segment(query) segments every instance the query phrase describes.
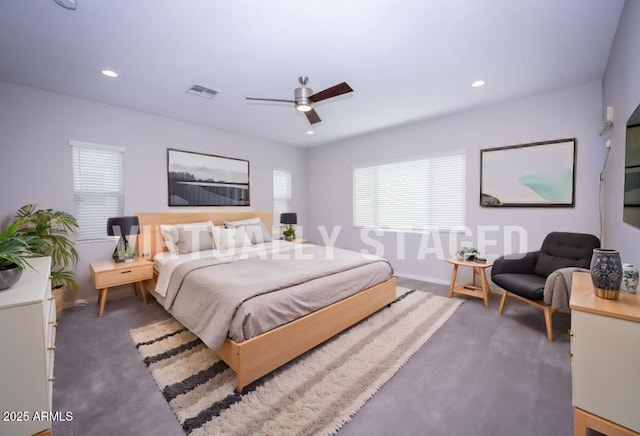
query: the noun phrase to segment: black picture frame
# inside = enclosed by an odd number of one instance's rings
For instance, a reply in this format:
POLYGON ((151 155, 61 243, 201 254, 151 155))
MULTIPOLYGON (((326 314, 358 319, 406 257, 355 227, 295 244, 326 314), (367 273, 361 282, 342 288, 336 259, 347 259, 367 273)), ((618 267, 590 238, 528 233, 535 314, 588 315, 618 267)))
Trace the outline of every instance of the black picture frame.
POLYGON ((577 144, 576 138, 561 139, 493 148, 482 149, 480 159, 480 192, 479 201, 481 207, 575 207, 575 176, 577 144))
POLYGON ((168 206, 173 207, 243 206, 250 206, 250 164, 248 160, 168 148, 167 155, 168 206))

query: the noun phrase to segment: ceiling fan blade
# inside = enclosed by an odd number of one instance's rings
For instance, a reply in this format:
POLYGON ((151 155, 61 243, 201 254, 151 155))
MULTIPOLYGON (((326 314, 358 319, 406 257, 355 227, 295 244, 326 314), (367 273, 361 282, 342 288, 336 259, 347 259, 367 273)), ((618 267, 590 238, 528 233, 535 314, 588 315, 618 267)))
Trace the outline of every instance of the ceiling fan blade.
POLYGON ((321 119, 317 113, 314 109, 309 110, 311 111, 304 112, 311 125, 321 122, 321 119))
POLYGON ((345 82, 339 84, 316 93, 310 96, 309 99, 313 102, 317 102, 351 92, 354 90, 345 82))
POLYGON ((295 103, 295 101, 293 100, 278 99, 262 98, 256 98, 246 97, 246 100, 263 101, 283 102, 290 103, 295 103))

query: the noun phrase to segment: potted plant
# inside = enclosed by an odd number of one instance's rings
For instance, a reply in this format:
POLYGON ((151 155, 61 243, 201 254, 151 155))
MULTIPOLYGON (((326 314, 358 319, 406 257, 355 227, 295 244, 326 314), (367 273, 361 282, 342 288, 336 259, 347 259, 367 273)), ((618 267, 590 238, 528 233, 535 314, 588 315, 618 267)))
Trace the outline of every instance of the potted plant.
POLYGON ((473 261, 479 254, 478 250, 473 247, 462 247, 461 250, 460 250, 456 252, 456 256, 458 260, 463 260, 467 261, 468 260, 473 261))
POLYGON ((22 275, 23 269, 29 265, 25 258, 32 254, 29 248, 29 237, 18 234, 19 225, 16 223, 12 223, 0 233, 0 290, 7 289, 19 281, 22 275))
POLYGON ((283 237, 284 235, 285 240, 289 241, 293 241, 294 240, 296 236, 295 234, 295 230, 292 225, 287 225, 287 226, 283 232, 283 237))
POLYGON ((114 260, 122 262, 132 262, 135 256, 135 247, 133 246, 128 246, 125 248, 118 248, 115 253, 115 256, 114 260))
POLYGON ((73 236, 78 226, 76 219, 68 213, 49 209, 37 209, 35 204, 28 204, 18 210, 14 223, 18 226, 17 233, 26 236, 29 249, 33 256, 50 256, 52 260, 51 275, 52 291, 56 300, 57 313, 61 313, 65 287, 69 287, 74 290, 78 290, 78 285, 74 277, 74 272, 67 268, 76 266, 78 260, 78 256, 74 243, 73 236))

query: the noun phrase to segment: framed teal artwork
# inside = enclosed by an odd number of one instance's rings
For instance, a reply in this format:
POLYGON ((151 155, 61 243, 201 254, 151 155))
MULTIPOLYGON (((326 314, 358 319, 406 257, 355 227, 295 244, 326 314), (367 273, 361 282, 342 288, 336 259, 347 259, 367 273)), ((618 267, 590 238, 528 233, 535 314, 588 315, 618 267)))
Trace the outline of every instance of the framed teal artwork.
POLYGON ((575 182, 576 138, 563 139, 485 149, 481 149, 480 194, 480 206, 485 207, 575 207, 575 182))

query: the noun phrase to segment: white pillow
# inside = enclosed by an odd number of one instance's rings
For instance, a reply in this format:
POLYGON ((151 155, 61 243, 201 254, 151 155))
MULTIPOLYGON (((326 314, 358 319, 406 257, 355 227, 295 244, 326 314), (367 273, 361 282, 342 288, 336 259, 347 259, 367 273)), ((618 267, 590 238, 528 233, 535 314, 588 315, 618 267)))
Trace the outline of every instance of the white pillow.
POLYGON ((161 225, 160 230, 169 251, 173 254, 184 254, 197 251, 210 250, 214 248, 213 243, 212 232, 214 227, 212 221, 207 222, 191 223, 172 225, 161 225))
POLYGON ((247 234, 252 244, 256 244, 273 241, 266 227, 259 217, 249 219, 236 221, 225 221, 225 228, 237 228, 244 227, 247 234))
POLYGON ((159 228, 163 238, 164 242, 167 247, 168 251, 173 254, 178 254, 178 250, 175 244, 179 237, 179 233, 176 227, 172 225, 160 225, 159 228))
POLYGON ((213 239, 216 249, 221 250, 225 250, 231 248, 247 246, 251 245, 251 242, 247 236, 244 227, 231 228, 213 227, 213 239))

